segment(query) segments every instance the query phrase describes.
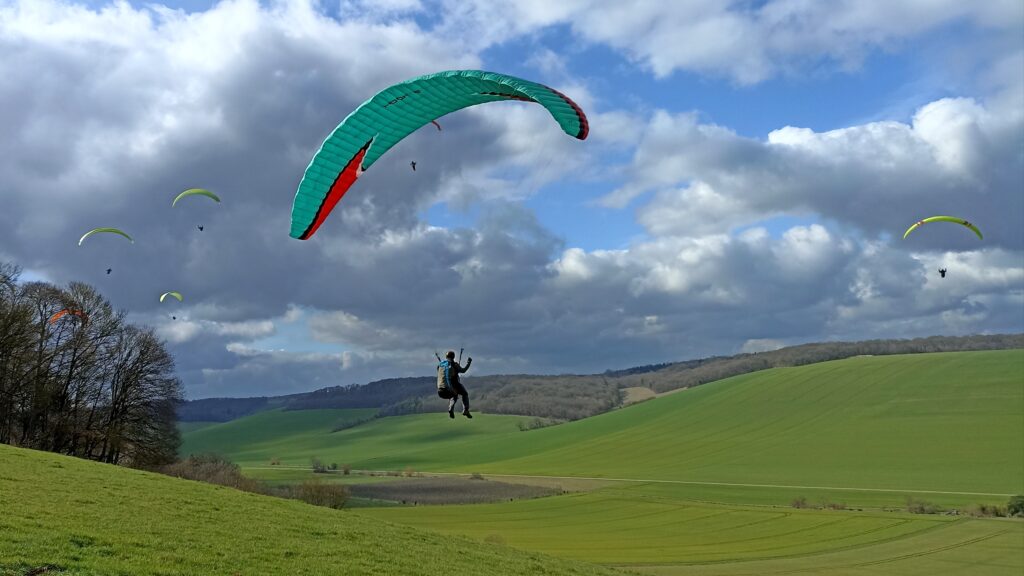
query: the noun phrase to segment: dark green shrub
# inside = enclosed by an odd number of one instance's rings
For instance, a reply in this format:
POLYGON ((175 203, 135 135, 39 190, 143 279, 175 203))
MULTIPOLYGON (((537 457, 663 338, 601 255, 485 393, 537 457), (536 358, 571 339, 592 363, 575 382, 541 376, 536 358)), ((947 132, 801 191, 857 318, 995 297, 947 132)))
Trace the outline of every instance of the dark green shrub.
POLYGON ((1007 505, 1007 514, 1013 517, 1020 516, 1024 516, 1024 495, 1016 495, 1011 497, 1007 505))
POLYGON ((921 500, 918 500, 908 496, 906 499, 906 510, 911 513, 918 514, 936 514, 941 512, 944 510, 936 504, 921 500))

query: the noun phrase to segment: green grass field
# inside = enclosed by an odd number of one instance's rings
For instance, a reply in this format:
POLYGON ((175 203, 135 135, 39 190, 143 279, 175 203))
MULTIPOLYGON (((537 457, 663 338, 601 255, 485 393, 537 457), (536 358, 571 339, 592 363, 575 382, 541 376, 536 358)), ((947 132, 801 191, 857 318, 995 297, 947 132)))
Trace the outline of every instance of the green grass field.
POLYGON ((607 488, 591 493, 504 504, 359 510, 361 514, 439 532, 479 539, 499 539, 514 547, 610 565, 624 566, 660 574, 704 574, 710 567, 719 566, 715 574, 757 574, 772 570, 800 569, 815 574, 845 574, 844 570, 860 565, 863 574, 900 573, 872 560, 887 559, 899 565, 910 554, 934 567, 946 566, 933 574, 1020 574, 1024 569, 1024 547, 1011 545, 1024 539, 1024 521, 964 519, 950 516, 873 512, 802 510, 783 507, 736 506, 696 503, 661 486, 637 485, 626 488, 607 488), (882 572, 871 572, 865 566, 869 564, 882 572))
MULTIPOLYGON (((230 422, 207 426, 182 434, 183 444, 180 451, 182 455, 215 452, 231 456, 234 461, 257 461, 264 464, 297 446, 314 446, 332 437, 332 430, 370 418, 376 411, 371 409, 286 411, 280 409, 260 413, 230 422)), ((302 463, 309 464, 308 456, 302 463)))
POLYGON ((363 575, 460 574, 469 575, 508 574, 592 575, 614 573, 611 569, 440 535, 375 520, 346 511, 339 511, 62 456, 0 445, 0 576, 39 574, 42 567, 53 567, 45 572, 70 576, 151 575, 199 575, 358 574, 363 575))
POLYGON ((1024 525, 1019 521, 977 520, 962 520, 941 525, 941 529, 920 532, 905 538, 824 554, 772 560, 698 565, 630 566, 632 570, 656 576, 759 576, 807 574, 826 576, 1015 576, 1024 572, 1024 525))
MULTIPOLYGON (((443 413, 379 419, 335 434, 311 415, 305 419, 295 413, 266 413, 186 434, 183 452, 219 450, 244 466, 264 465, 276 457, 284 464, 307 465, 311 457, 364 469, 398 469, 593 477, 817 488, 891 490, 901 504, 901 494, 914 491, 967 492, 996 497, 1024 492, 1024 350, 857 357, 801 367, 773 369, 724 380, 579 421, 527 432, 517 430, 518 417, 482 415, 472 421, 448 419, 443 413), (287 426, 276 419, 288 417, 287 426)), ((325 421, 338 411, 317 411, 325 421)))
POLYGON ((178 422, 177 426, 180 433, 183 434, 194 432, 201 429, 220 424, 220 422, 204 421, 197 421, 193 422, 178 422))
POLYGON ((1024 489, 1024 385, 1024 351, 1006 351, 855 358, 795 368, 774 369, 724 380, 582 421, 532 432, 530 440, 511 447, 508 440, 488 446, 492 454, 502 454, 502 460, 475 465, 485 472, 513 471, 526 474, 552 474, 755 484, 1009 493, 1024 489))
MULTIPOLYGON (((520 433, 515 417, 482 415, 472 421, 451 421, 442 413, 381 419, 333 434, 300 433, 275 443, 274 449, 228 451, 256 476, 271 456, 301 466, 312 456, 353 465, 356 469, 467 472, 618 480, 589 493, 501 504, 379 509, 360 509, 357 513, 445 533, 504 542, 513 547, 659 574, 807 573, 816 574, 1020 574, 1024 569, 1024 522, 902 513, 907 496, 960 510, 979 503, 1005 505, 1009 495, 1024 492, 1024 350, 865 357, 748 374, 669 395, 581 421, 520 433), (864 511, 797 510, 788 504, 801 496, 810 504, 841 503, 864 511)), ((219 426, 225 431, 251 426, 245 419, 219 426)))

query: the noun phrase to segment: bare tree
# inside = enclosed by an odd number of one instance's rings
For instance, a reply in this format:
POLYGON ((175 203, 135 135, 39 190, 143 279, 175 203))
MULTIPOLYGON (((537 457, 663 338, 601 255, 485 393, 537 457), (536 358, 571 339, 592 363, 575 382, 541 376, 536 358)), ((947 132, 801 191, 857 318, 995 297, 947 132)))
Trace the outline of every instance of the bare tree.
POLYGON ((175 423, 175 410, 182 401, 182 386, 174 374, 174 360, 151 330, 129 325, 93 287, 80 283, 71 283, 66 290, 41 282, 18 284, 19 268, 0 262, 0 442, 136 466, 156 466, 173 460, 180 440, 175 423), (59 311, 68 311, 65 315, 54 317, 59 311))

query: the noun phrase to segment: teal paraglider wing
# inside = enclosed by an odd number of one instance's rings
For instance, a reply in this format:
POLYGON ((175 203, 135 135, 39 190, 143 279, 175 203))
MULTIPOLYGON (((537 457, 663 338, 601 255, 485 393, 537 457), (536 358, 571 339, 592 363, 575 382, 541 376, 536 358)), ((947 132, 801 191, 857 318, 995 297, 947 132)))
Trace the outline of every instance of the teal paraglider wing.
POLYGON ((537 103, 545 107, 564 132, 580 140, 587 138, 589 127, 585 113, 567 96, 549 87, 513 76, 474 70, 454 70, 414 78, 382 90, 349 114, 324 142, 308 166, 300 183, 293 202, 290 236, 305 240, 313 235, 358 176, 398 142, 417 129, 451 112, 471 106, 495 101, 516 100, 537 103))

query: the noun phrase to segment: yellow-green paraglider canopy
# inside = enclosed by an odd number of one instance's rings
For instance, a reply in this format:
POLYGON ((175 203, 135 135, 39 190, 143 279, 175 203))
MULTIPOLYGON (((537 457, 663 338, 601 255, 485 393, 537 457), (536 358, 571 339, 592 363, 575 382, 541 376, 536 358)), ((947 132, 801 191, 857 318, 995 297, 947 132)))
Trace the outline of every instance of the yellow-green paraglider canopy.
POLYGON ((937 222, 950 222, 960 224, 970 229, 982 240, 983 236, 981 232, 975 225, 964 219, 958 217, 948 216, 933 216, 919 221, 910 226, 906 231, 903 237, 905 240, 912 231, 926 223, 937 222))
POLYGON ((172 202, 172 208, 176 205, 179 200, 189 196, 199 195, 208 197, 219 203, 221 199, 215 194, 209 190, 198 188, 193 188, 184 191, 177 195, 172 202))
POLYGON ((159 301, 162 303, 169 296, 174 298, 181 302, 183 301, 183 296, 179 292, 175 291, 171 291, 161 294, 159 301))
POLYGON ((78 245, 81 246, 85 239, 97 233, 113 233, 122 236, 134 244, 134 239, 122 230, 115 228, 105 227, 103 228, 95 228, 85 233, 79 240, 78 245))

